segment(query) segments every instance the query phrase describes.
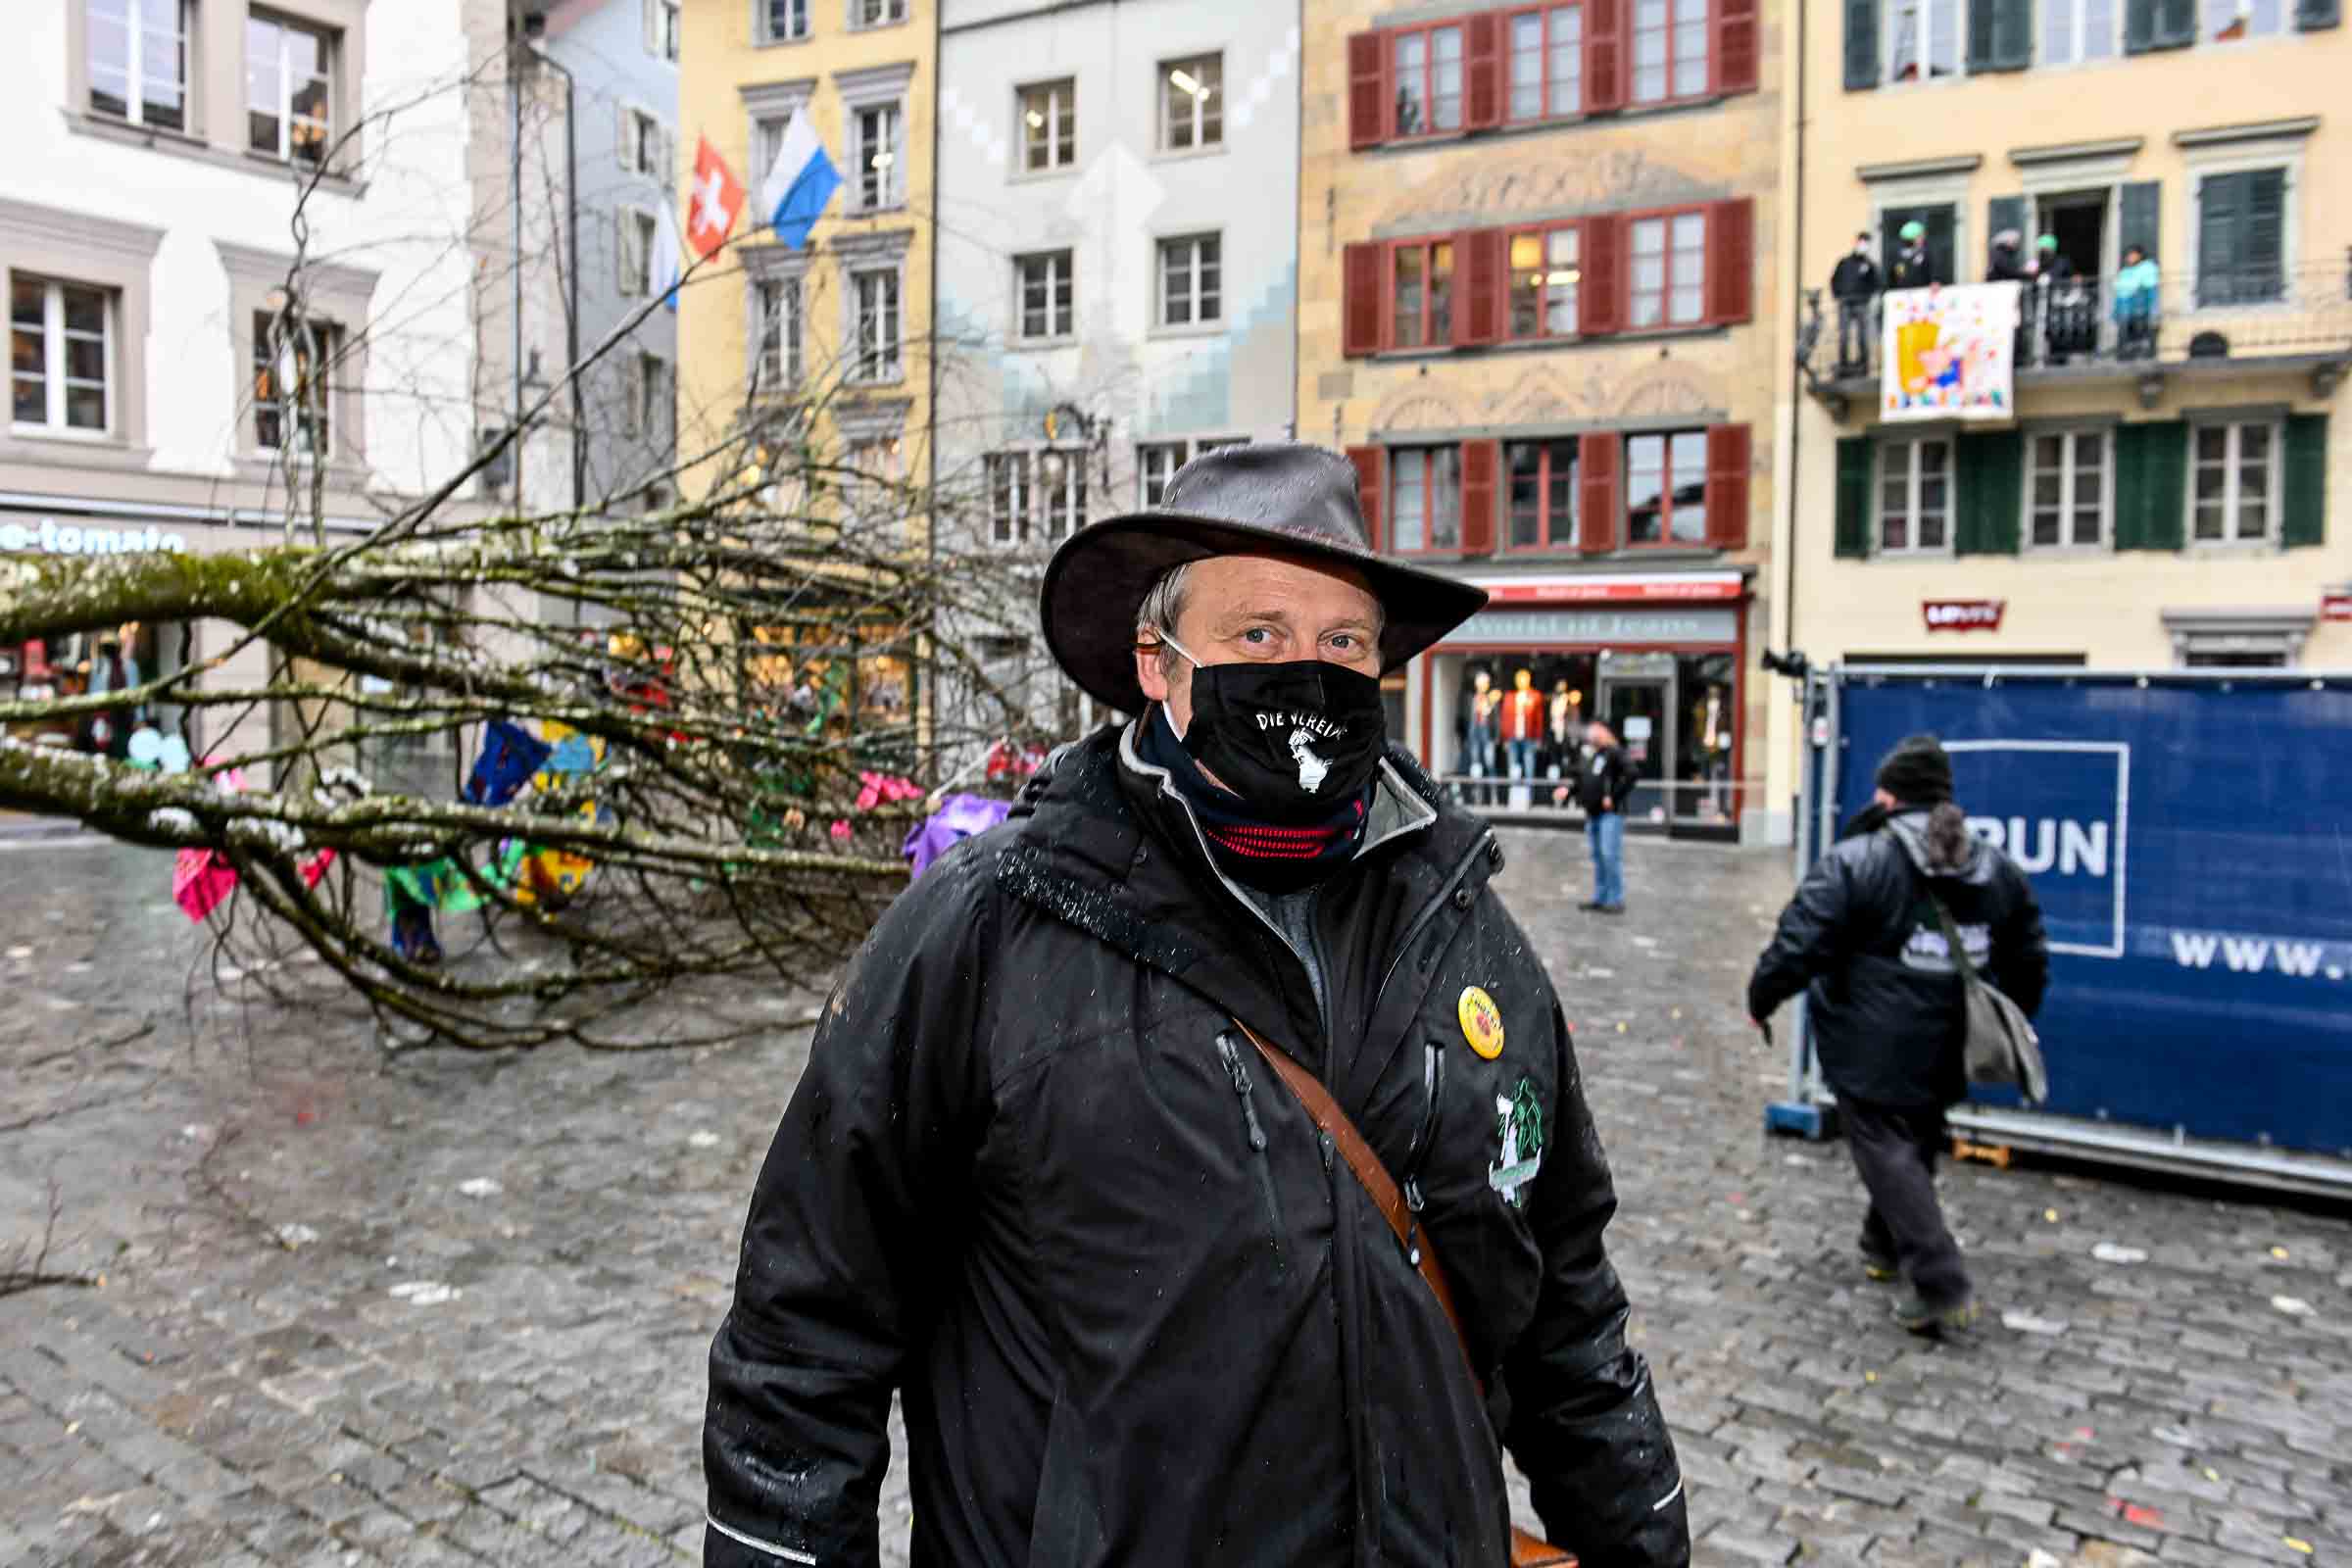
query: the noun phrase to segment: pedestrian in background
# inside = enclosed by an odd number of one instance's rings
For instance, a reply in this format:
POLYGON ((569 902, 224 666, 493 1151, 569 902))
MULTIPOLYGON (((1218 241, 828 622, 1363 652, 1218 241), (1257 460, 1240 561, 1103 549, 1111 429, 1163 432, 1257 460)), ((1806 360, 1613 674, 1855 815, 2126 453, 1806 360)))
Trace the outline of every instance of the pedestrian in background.
POLYGON ((1897 744, 1878 769, 1874 799, 1811 869, 1784 912, 1749 983, 1747 1008, 1758 1025, 1797 991, 1805 990, 1815 1055, 1831 1088, 1869 1203, 1859 1240, 1864 1269, 1871 1279, 1910 1283, 1892 1311, 1900 1325, 1916 1334, 1967 1327, 1977 1316, 1973 1286, 1936 1200, 1934 1171, 1947 1141, 1944 1108, 1965 1096, 1963 990, 1936 905, 1941 901, 1977 972, 2032 1015, 2047 988, 2048 959, 2042 918, 2026 875, 2001 851, 1971 836, 1953 795, 1951 760, 1935 735, 1914 735, 1897 744), (1898 835, 1924 849, 1925 881, 1898 835))
POLYGON ((1640 777, 1612 729, 1596 719, 1587 727, 1587 748, 1578 772, 1579 803, 1585 812, 1593 872, 1593 898, 1580 906, 1582 909, 1613 914, 1624 913, 1623 853, 1626 805, 1640 777))

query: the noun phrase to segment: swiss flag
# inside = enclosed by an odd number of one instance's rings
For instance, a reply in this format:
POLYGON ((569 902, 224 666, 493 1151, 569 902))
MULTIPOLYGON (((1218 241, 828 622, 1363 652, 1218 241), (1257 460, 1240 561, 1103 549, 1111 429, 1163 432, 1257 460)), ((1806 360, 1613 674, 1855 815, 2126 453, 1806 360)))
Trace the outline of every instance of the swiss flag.
POLYGON ((707 259, 719 249, 733 228, 746 198, 746 189, 705 136, 699 136, 693 188, 688 207, 686 238, 699 255, 707 259))

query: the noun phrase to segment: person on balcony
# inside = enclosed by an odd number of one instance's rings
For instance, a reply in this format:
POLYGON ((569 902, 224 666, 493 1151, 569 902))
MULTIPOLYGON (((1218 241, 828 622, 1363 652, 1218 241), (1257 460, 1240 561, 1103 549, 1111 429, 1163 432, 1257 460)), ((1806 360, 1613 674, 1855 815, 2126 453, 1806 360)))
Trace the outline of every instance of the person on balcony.
POLYGON ((2023 257, 2021 232, 2014 228, 2004 228, 1993 236, 1985 276, 1987 282, 2015 282, 2020 283, 2019 312, 2013 346, 2013 366, 2022 368, 2028 360, 2033 293, 2032 269, 2023 257))
POLYGON ((1838 308, 1839 328, 1838 373, 1841 375, 1863 373, 1867 368, 1873 308, 1882 285, 1881 273, 1871 254, 1870 234, 1866 231, 1856 233, 1852 250, 1837 264, 1829 283, 1838 308))
POLYGON ((1935 286, 1946 280, 1936 276, 1935 265, 1926 242, 1926 230, 1923 223, 1915 220, 1904 222, 1898 231, 1900 247, 1887 272, 1886 286, 1889 291, 1935 286))
POLYGON ((2037 267, 2048 365, 2065 366, 2072 354, 2088 352, 2094 345, 2096 328, 2095 307, 2072 259, 2061 250, 2055 234, 2043 233, 2037 241, 2037 267))
POLYGON ((2138 244, 2126 248, 2124 265, 2117 275, 2114 287, 2113 317, 2118 328, 2117 358, 2126 360, 2154 357, 2158 292, 2161 277, 2156 264, 2138 244))

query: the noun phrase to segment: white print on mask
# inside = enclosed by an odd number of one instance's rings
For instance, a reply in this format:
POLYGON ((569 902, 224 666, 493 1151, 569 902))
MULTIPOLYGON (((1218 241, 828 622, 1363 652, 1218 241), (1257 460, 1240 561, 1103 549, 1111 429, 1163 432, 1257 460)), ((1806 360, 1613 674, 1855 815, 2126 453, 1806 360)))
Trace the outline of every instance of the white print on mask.
POLYGON ((1293 729, 1288 741, 1290 752, 1298 764, 1298 784, 1302 792, 1310 795, 1318 792, 1328 773, 1330 764, 1307 749, 1314 738, 1304 728, 1293 729))
POLYGON ((1344 726, 1313 713, 1260 712, 1251 715, 1257 728, 1262 732, 1291 728, 1306 731, 1309 740, 1330 740, 1340 738, 1345 732, 1344 726))

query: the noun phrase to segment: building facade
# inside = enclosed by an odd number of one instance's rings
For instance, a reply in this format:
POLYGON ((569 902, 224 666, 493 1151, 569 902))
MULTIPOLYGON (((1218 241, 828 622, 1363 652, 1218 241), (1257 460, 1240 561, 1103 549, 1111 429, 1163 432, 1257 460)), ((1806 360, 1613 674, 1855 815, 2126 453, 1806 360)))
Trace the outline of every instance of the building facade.
POLYGON ((1607 719, 1643 771, 1633 816, 1677 830, 1768 837, 1788 827, 1761 766, 1771 712, 1753 669, 1775 587, 1769 567, 1777 366, 1781 48, 1777 13, 1753 0, 1573 0, 1555 4, 1394 6, 1375 0, 1313 0, 1306 5, 1299 190, 1298 430, 1351 452, 1380 549, 1488 586, 1494 605, 1391 682, 1394 727, 1427 762, 1491 809, 1547 809, 1586 719, 1607 719))
POLYGON ((2352 58, 2335 1, 1849 0, 1839 25, 1816 29, 1804 74, 1802 285, 1825 292, 1833 265, 1857 245, 1883 261, 1905 223, 1919 223, 1934 282, 1968 284, 2018 267, 1993 241, 2014 233, 2021 261, 2012 416, 1980 423, 1889 422, 1877 321, 1842 345, 1830 298, 1801 362, 1788 529, 1797 561, 1793 641, 1813 662, 2018 662, 2138 668, 2352 665, 2352 628, 2329 616, 2329 590, 2352 582, 2352 431, 2336 407, 2352 349, 2352 215, 2335 194, 2352 186, 2352 142, 2329 102, 2352 58))
MULTIPOLYGON (((943 0, 939 101, 939 475, 959 544, 1036 565, 1077 526, 1155 503, 1172 473, 1194 455, 1236 441, 1281 439, 1292 431, 1295 356, 1298 27, 1293 8, 1133 0, 943 0)), ((1044 725, 1068 732, 1083 720, 1080 701, 1026 630, 1036 576, 1019 568, 1007 579, 1017 598, 977 648, 992 678, 1022 692, 1044 725)))

